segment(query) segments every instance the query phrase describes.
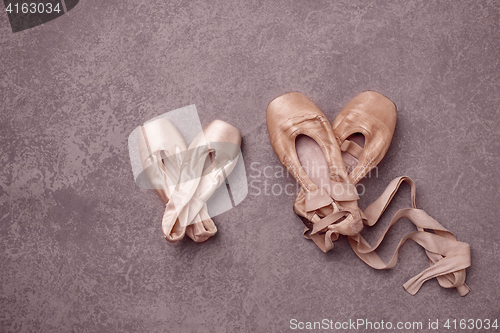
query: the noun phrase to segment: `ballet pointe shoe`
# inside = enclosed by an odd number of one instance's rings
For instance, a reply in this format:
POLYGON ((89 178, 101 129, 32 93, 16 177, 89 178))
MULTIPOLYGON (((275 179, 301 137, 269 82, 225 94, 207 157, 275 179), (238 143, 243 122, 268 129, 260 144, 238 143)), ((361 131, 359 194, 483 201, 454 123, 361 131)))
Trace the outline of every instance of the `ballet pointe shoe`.
MULTIPOLYGON (((182 136, 175 126, 167 118, 161 118, 143 124, 138 134, 139 153, 144 172, 149 182, 166 206, 170 200, 171 196, 180 180, 180 170, 184 156, 188 148, 182 136)), ((208 214, 206 205, 203 206, 194 218, 202 222, 198 225, 189 228, 181 225, 177 219, 169 232, 164 235, 167 241, 174 243, 180 240, 186 234, 196 242, 202 242, 214 235, 217 231, 213 222, 208 214)))
MULTIPOLYGON (((435 277, 443 288, 456 288, 460 296, 466 295, 470 290, 465 283, 465 269, 471 265, 469 245, 458 241, 454 234, 449 231, 424 211, 416 207, 416 190, 415 183, 408 177, 398 177, 393 180, 379 198, 367 207, 363 214, 363 223, 368 226, 373 226, 379 219, 403 182, 409 183, 411 190, 411 208, 402 209, 397 212, 390 222, 384 233, 373 248, 360 234, 350 236, 349 241, 351 246, 360 259, 370 266, 377 269, 386 269, 394 267, 397 262, 399 249, 406 240, 411 239, 424 248, 430 261, 430 267, 420 273, 404 284, 404 288, 412 295, 418 292, 424 282, 435 277), (382 261, 375 251, 383 240, 390 227, 402 218, 408 218, 418 229, 402 238, 388 264, 382 261)), ((343 153, 344 162, 353 169, 349 176, 354 185, 367 175, 382 160, 390 145, 394 131, 397 117, 395 105, 386 97, 374 91, 366 91, 353 98, 344 108, 336 118, 332 125, 333 131, 343 153), (350 138, 358 133, 362 134, 365 140, 364 145, 360 145, 355 139, 350 138)))
POLYGON ((350 101, 343 109, 335 119, 332 126, 335 137, 342 151, 350 154, 353 158, 344 157, 344 160, 350 168, 354 168, 349 175, 352 182, 356 184, 377 165, 385 155, 390 145, 396 125, 397 113, 395 104, 386 97, 374 91, 366 91, 359 94, 350 101), (353 140, 347 138, 357 133, 364 135, 364 148, 353 140))
MULTIPOLYGON (((144 172, 149 182, 165 205, 167 205, 178 181, 181 161, 183 152, 187 151, 187 146, 183 137, 174 125, 167 118, 161 118, 156 120, 150 121, 141 126, 141 130, 138 133, 138 137, 139 153, 144 172)), ((175 242, 183 238, 185 233, 185 228, 176 223, 169 234, 164 236, 171 242, 175 242)))
POLYGON ((357 235, 363 227, 361 213, 357 205, 358 195, 355 187, 348 175, 342 159, 341 152, 331 127, 325 116, 311 100, 299 92, 291 92, 280 96, 273 100, 267 107, 266 120, 271 143, 281 163, 297 181, 301 188, 294 205, 295 212, 304 218, 305 227, 304 236, 313 240, 325 253, 333 248, 333 241, 337 240, 340 235, 357 235), (303 154, 298 155, 296 147, 302 147, 303 154), (324 169, 324 174, 312 175, 320 169, 324 169), (309 164, 308 172, 302 167, 309 164))
POLYGON ((185 233, 196 242, 203 242, 216 233, 217 229, 207 212, 206 202, 232 171, 236 165, 241 143, 241 134, 234 126, 219 120, 215 120, 206 127, 193 141, 184 155, 180 171, 179 181, 172 195, 173 200, 168 203, 162 223, 162 228, 165 235, 169 235, 176 226, 176 222, 185 227, 185 233))

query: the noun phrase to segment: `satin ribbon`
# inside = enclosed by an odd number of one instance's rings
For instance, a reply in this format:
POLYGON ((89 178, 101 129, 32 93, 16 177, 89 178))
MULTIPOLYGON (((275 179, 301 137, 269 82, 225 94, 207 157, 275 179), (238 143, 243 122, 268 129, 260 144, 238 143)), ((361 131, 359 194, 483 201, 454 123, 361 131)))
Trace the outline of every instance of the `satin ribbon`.
POLYGON ((189 154, 184 154, 177 179, 178 181, 168 203, 166 205, 165 212, 162 221, 162 228, 165 235, 169 235, 178 219, 180 227, 185 227, 189 225, 204 206, 204 202, 195 197, 194 194, 200 182, 202 176, 204 164, 210 152, 207 145, 188 150, 189 154), (185 208, 189 203, 189 208, 185 208))
POLYGON ((411 239, 424 248, 430 261, 430 267, 420 273, 405 283, 404 288, 412 295, 418 292, 423 283, 428 280, 436 277, 440 285, 445 288, 456 288, 460 296, 465 296, 471 289, 465 284, 466 268, 471 265, 469 244, 458 241, 454 234, 449 231, 424 211, 416 208, 415 198, 416 194, 416 188, 414 182, 408 177, 399 177, 392 180, 381 196, 364 211, 366 225, 372 226, 378 221, 402 183, 407 182, 411 188, 412 208, 400 209, 391 220, 388 226, 378 241, 372 248, 360 234, 348 237, 351 246, 358 257, 370 266, 377 269, 387 269, 396 266, 399 249, 406 240, 411 239), (391 226, 404 216, 417 226, 417 231, 408 234, 401 239, 389 263, 385 264, 375 252, 387 233, 391 226), (432 233, 426 230, 432 230, 432 233))
POLYGON ((207 145, 202 145, 188 150, 181 136, 176 130, 171 123, 165 120, 158 120, 141 126, 141 135, 144 145, 139 148, 143 155, 144 172, 147 176, 149 181, 166 206, 162 222, 162 228, 166 241, 176 242, 186 234, 196 242, 202 242, 215 234, 217 230, 207 211, 205 201, 195 194, 200 181, 207 156, 211 152, 207 145), (169 128, 173 131, 171 140, 165 139, 165 133, 169 128))
POLYGON ((177 220, 181 228, 197 222, 201 222, 195 220, 198 214, 202 215, 203 209, 205 203, 231 172, 236 164, 239 152, 239 146, 237 150, 234 144, 222 142, 217 142, 199 146, 189 150, 189 154, 185 155, 179 173, 179 181, 175 188, 170 200, 167 204, 162 222, 162 228, 166 236, 170 233, 177 220), (211 163, 205 168, 208 161, 211 163))
POLYGON ((353 184, 342 184, 344 192, 333 193, 333 189, 340 184, 336 182, 305 194, 305 206, 308 213, 314 213, 312 227, 306 226, 304 230, 304 236, 314 241, 325 253, 334 247, 333 242, 338 239, 340 234, 347 235, 351 246, 358 257, 370 266, 377 269, 388 269, 396 266, 399 249, 406 240, 411 239, 424 248, 430 261, 430 267, 417 275, 404 284, 404 288, 411 294, 415 294, 425 281, 436 277, 440 285, 445 288, 456 288, 459 295, 464 296, 470 291, 469 287, 465 284, 466 268, 470 266, 470 247, 467 243, 459 242, 454 235, 424 211, 416 208, 416 188, 414 182, 408 177, 400 177, 393 179, 380 197, 367 207, 364 212, 343 207, 341 203, 348 206, 349 201, 359 199, 353 184), (367 241, 360 235, 361 228, 359 226, 360 221, 367 226, 373 226, 378 220, 389 204, 403 182, 409 183, 411 190, 412 208, 401 209, 394 216, 375 246, 371 247, 367 241), (416 224, 417 230, 403 237, 390 260, 386 265, 375 252, 391 226, 404 217, 416 224), (322 218, 318 216, 317 212, 331 205, 334 211, 322 218))
POLYGON ((325 252, 331 250, 334 246, 333 242, 338 239, 340 234, 348 236, 358 234, 361 230, 363 226, 360 212, 356 205, 352 205, 355 209, 349 208, 349 202, 357 201, 359 198, 357 191, 354 185, 345 183, 331 181, 331 183, 305 194, 305 208, 308 213, 314 213, 312 219, 313 221, 312 230, 307 226, 304 231, 305 237, 311 239, 325 252), (320 211, 325 207, 331 206, 332 212, 322 218, 314 211, 320 211))

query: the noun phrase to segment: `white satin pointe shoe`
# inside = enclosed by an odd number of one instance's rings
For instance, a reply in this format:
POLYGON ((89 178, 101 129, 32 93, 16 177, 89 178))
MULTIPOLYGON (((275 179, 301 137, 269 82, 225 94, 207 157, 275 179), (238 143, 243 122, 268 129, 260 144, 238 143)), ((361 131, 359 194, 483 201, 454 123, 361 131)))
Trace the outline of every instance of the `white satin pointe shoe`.
MULTIPOLYGON (((183 137, 172 123, 167 118, 161 118, 142 125, 138 135, 139 154, 144 173, 150 184, 155 190, 165 205, 167 205, 176 186, 179 181, 179 177, 183 156, 188 148, 183 137)), ((172 242, 175 242, 183 238, 185 234, 197 242, 201 242, 206 240, 211 236, 215 234, 217 230, 207 211, 206 206, 198 211, 199 215, 195 217, 200 223, 187 226, 183 226, 179 223, 175 224, 170 233, 165 235, 166 239, 172 242)))
POLYGON ((179 237, 173 238, 169 235, 179 235, 176 230, 183 231, 191 238, 196 241, 204 241, 216 233, 216 228, 207 213, 206 202, 232 171, 236 165, 241 143, 241 134, 235 127, 223 121, 215 120, 206 127, 193 141, 183 156, 178 182, 166 207, 162 223, 162 228, 167 241, 175 241, 179 237))

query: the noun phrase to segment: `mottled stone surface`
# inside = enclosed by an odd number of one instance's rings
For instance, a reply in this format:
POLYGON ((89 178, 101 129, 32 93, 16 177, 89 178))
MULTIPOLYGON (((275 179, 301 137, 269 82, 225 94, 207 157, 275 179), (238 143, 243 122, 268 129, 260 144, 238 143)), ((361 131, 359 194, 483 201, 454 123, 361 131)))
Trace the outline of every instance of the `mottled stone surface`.
MULTIPOLYGON (((496 1, 281 1, 241 0, 236 1, 82 0, 71 12, 43 25, 13 34, 4 11, 0 15, 0 332, 289 332, 291 319, 302 321, 365 319, 375 322, 422 321, 426 328, 429 320, 500 318, 498 275, 500 268, 499 194, 500 132, 500 4, 496 1), (264 180, 277 192, 282 185, 295 184, 292 178, 269 172, 258 175, 267 167, 280 165, 270 145, 265 120, 266 105, 275 97, 287 91, 301 91, 311 98, 331 120, 352 97, 366 89, 376 90, 390 97, 398 106, 398 121, 391 149, 379 166, 377 176, 361 181, 367 188, 359 205, 366 208, 395 176, 408 175, 417 182, 417 204, 472 247, 472 266, 466 271, 471 293, 462 299, 455 291, 441 288, 435 280, 426 282, 418 294, 412 297, 401 288, 403 283, 429 265, 423 250, 413 242, 403 245, 397 267, 387 271, 374 271, 357 258, 344 237, 337 241, 334 250, 325 254, 302 236, 302 223, 292 210, 293 196, 264 194, 264 180), (128 155, 127 136, 136 126, 157 115, 189 104, 196 104, 203 126, 217 118, 231 123, 241 130, 247 173, 253 185, 247 198, 238 207, 215 218, 220 233, 202 245, 188 240, 172 245, 163 240, 160 225, 164 207, 154 191, 141 190, 134 182, 128 155)), ((366 234, 372 242, 382 231, 392 213, 410 203, 408 188, 404 188, 380 223, 366 234)), ((391 232, 380 253, 387 259, 402 235, 413 229, 409 221, 401 221, 391 232)))

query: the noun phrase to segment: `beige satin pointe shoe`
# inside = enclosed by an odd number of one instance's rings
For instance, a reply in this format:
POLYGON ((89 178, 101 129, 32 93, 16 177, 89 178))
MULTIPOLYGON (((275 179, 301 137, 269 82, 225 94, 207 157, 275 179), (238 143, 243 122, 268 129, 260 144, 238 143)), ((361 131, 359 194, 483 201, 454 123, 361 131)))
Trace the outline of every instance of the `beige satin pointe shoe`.
POLYGON ((292 92, 279 96, 268 105, 266 117, 268 130, 272 146, 282 164, 297 181, 301 188, 294 205, 295 212, 306 219, 305 237, 311 239, 325 252, 333 248, 333 242, 341 235, 355 235, 359 233, 363 226, 359 209, 357 205, 358 195, 355 187, 348 176, 342 159, 341 152, 329 123, 325 116, 311 100, 299 92, 292 92), (306 148, 301 150, 302 154, 297 153, 298 148, 306 148))
MULTIPOLYGON (((144 172, 149 182, 166 206, 179 181, 180 169, 182 164, 183 156, 187 150, 187 146, 182 136, 174 125, 167 118, 161 118, 143 124, 138 134, 139 155, 144 172)), ((216 233, 217 230, 207 211, 206 206, 204 206, 196 217, 197 223, 186 226, 182 226, 176 222, 170 233, 165 235, 166 239, 172 242, 180 240, 186 234, 196 242, 201 242, 206 240, 210 236, 216 233)))
POLYGON ((177 240, 170 235, 180 235, 176 230, 184 230, 187 235, 196 241, 204 241, 214 234, 216 229, 207 213, 206 202, 227 177, 235 167, 240 150, 241 140, 241 134, 235 127, 223 121, 217 120, 209 124, 193 141, 184 154, 179 174, 179 180, 166 207, 162 223, 162 228, 167 240, 172 241, 177 240))
POLYGON ((356 184, 377 165, 385 155, 390 145, 396 125, 397 113, 395 104, 386 97, 374 91, 366 91, 359 94, 350 101, 343 109, 335 119, 332 125, 334 134, 342 150, 355 158, 350 158, 344 154, 344 160, 349 167, 354 168, 349 175, 353 183, 356 184), (349 140, 348 138, 358 133, 364 135, 364 148, 354 140, 349 140))
MULTIPOLYGON (((408 177, 398 177, 392 181, 382 195, 365 210, 363 216, 364 225, 372 226, 378 221, 402 183, 407 182, 411 188, 412 207, 398 211, 392 219, 382 236, 373 248, 360 234, 350 236, 349 241, 357 256, 370 266, 377 269, 386 269, 394 267, 397 262, 399 248, 408 239, 412 239, 424 248, 430 261, 430 267, 414 277, 404 284, 404 288, 411 294, 415 294, 426 280, 436 277, 440 285, 446 288, 456 288, 461 297, 466 295, 470 290, 465 283, 465 268, 470 267, 470 248, 468 244, 458 241, 454 235, 426 213, 416 207, 416 188, 414 182, 408 177), (417 230, 403 237, 390 260, 386 265, 375 252, 381 243, 390 227, 403 217, 407 218, 416 225, 417 230)), ((382 159, 390 146, 396 123, 396 106, 386 97, 376 92, 368 91, 360 94, 350 101, 335 119, 332 125, 335 136, 342 150, 345 163, 354 169, 349 175, 353 183, 357 183, 369 173, 382 159), (364 146, 348 138, 360 132, 365 138, 364 146)))

